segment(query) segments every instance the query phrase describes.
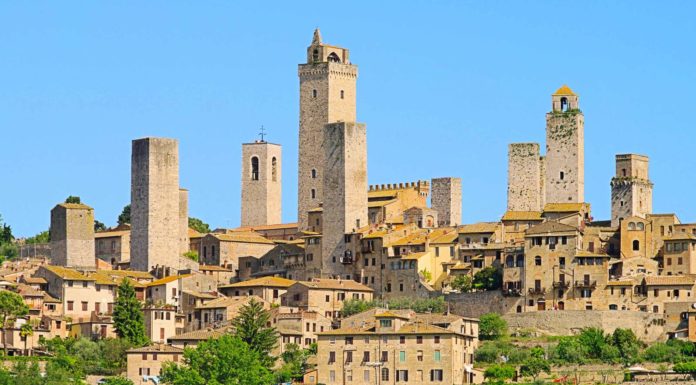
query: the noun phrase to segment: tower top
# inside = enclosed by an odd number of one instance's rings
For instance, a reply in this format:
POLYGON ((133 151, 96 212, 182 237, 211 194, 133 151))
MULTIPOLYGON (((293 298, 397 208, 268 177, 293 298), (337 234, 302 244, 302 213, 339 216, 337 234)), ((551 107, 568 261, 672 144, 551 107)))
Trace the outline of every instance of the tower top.
POLYGON ((321 35, 319 28, 316 28, 314 31, 313 38, 311 44, 313 46, 322 44, 322 40, 321 35))
POLYGON ((560 112, 575 111, 579 110, 579 99, 578 95, 571 90, 567 85, 563 85, 557 90, 552 94, 552 112, 560 112))
POLYGON ((559 95, 573 96, 577 96, 568 86, 564 84, 557 90, 556 91, 553 95, 559 95))

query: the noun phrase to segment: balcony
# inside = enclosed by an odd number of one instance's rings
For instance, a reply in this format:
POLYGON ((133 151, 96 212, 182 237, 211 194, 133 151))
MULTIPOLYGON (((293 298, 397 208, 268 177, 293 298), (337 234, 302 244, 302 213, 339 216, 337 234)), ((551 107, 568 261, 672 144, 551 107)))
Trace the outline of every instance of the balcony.
POLYGON ((571 283, 567 281, 556 281, 558 282, 553 282, 553 286, 555 289, 559 289, 566 290, 570 287, 571 283))
POLYGON ((364 253, 373 253, 375 250, 374 245, 367 244, 363 244, 361 247, 361 252, 364 253))
POLYGON ((595 289, 597 285, 597 281, 596 280, 592 281, 588 280, 583 280, 579 281, 575 281, 575 288, 584 289, 595 289))
POLYGON ((343 256, 339 258, 340 262, 340 263, 345 264, 352 264, 354 261, 352 256, 343 256))
POLYGON ((531 295, 544 295, 546 294, 546 290, 545 288, 537 287, 533 287, 535 288, 530 288, 528 289, 528 293, 531 295))
POLYGON ((503 296, 514 297, 518 297, 522 295, 522 293, 521 289, 517 288, 504 288, 501 290, 503 296))

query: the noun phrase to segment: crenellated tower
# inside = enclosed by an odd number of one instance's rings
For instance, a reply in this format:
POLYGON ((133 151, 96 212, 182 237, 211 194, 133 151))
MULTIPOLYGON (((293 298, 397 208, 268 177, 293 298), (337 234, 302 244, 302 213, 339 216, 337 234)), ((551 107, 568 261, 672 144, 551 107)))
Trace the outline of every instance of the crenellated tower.
POLYGON ((620 154, 616 156, 616 173, 611 182, 611 200, 612 226, 618 226, 623 219, 635 216, 643 218, 652 213, 652 196, 653 184, 649 179, 648 169, 649 163, 649 159, 647 156, 635 154, 620 154))

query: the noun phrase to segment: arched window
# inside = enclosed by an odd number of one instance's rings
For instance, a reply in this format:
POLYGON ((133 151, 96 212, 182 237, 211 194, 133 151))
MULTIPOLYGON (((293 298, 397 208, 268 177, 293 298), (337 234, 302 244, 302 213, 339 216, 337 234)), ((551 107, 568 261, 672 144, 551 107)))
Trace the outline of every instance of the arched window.
POLYGON ((277 181, 277 161, 276 157, 273 157, 271 162, 272 166, 272 181, 277 181))
POLYGON ((637 229, 642 231, 646 228, 645 227, 644 223, 640 222, 638 222, 637 225, 637 229))
POLYGON ((639 251, 640 249, 640 244, 639 240, 634 240, 632 243, 632 249, 635 251, 639 251))
POLYGON ((630 222, 628 225, 628 230, 635 230, 636 228, 636 224, 634 222, 630 222))
POLYGON ((313 62, 318 62, 319 60, 319 53, 318 49, 314 49, 312 59, 313 57, 313 62))
POLYGON ((537 266, 541 266, 542 264, 542 257, 540 256, 536 256, 535 259, 535 265, 537 266))
POLYGON ((519 304, 516 308, 516 312, 519 313, 523 312, 522 311, 522 308, 519 304))
POLYGON ((568 111, 569 106, 568 104, 568 100, 566 97, 562 97, 560 103, 561 111, 564 112, 568 111))
POLYGON ((334 52, 328 55, 328 60, 329 62, 333 62, 340 63, 340 59, 336 53, 334 52))
POLYGON ((255 156, 251 158, 251 180, 259 180, 259 161, 258 157, 255 156))
POLYGON ((311 172, 311 177, 312 179, 316 179, 317 177, 317 171, 316 169, 312 169, 311 172))

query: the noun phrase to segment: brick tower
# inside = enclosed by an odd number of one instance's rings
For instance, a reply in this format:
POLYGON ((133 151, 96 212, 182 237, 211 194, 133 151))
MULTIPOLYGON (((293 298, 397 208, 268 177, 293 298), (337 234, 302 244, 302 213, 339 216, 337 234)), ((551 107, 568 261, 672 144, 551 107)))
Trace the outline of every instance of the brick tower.
POLYGON ((652 196, 653 184, 649 179, 648 169, 649 163, 649 159, 647 156, 634 154, 620 154, 616 156, 616 174, 611 181, 611 200, 612 226, 618 226, 621 220, 633 216, 637 216, 643 218, 652 213, 652 196))
POLYGON ((544 204, 544 166, 545 158, 540 156, 540 147, 538 143, 513 143, 509 145, 508 154, 508 180, 507 211, 541 211, 544 204))
POLYGON ((300 81, 299 159, 298 172, 298 222, 300 230, 308 229, 307 212, 319 206, 323 199, 323 186, 324 170, 323 157, 324 127, 327 123, 356 121, 356 83, 358 72, 357 67, 349 62, 349 50, 339 47, 323 44, 318 28, 314 33, 313 40, 307 50, 307 63, 299 65, 298 73, 300 81))
POLYGON ((546 114, 546 180, 545 184, 546 194, 546 203, 579 203, 584 202, 584 117, 579 108, 578 97, 570 88, 564 85, 552 95, 552 111, 546 114))
POLYGON ((51 261, 53 265, 70 267, 88 270, 96 270, 94 235, 94 216, 93 209, 87 205, 72 203, 63 203, 55 206, 51 211, 50 235, 51 239, 51 261))
POLYGON ((178 142, 174 139, 162 138, 144 138, 132 141, 131 186, 131 269, 142 271, 151 271, 156 267, 167 267, 178 268, 180 253, 180 204, 178 142))
POLYGON ((461 178, 451 177, 445 177, 443 178, 435 178, 431 180, 431 187, 432 191, 431 202, 431 207, 438 212, 438 226, 454 226, 462 224, 462 189, 461 178))
POLYGON ((255 226, 281 223, 281 146, 261 140, 253 143, 246 143, 242 145, 242 157, 241 226, 255 226))
POLYGON ((325 125, 325 162, 326 167, 323 181, 324 191, 326 192, 323 204, 322 265, 322 275, 330 277, 340 276, 344 278, 348 278, 345 273, 353 269, 345 267, 355 262, 355 255, 347 255, 346 234, 353 233, 359 228, 368 224, 367 213, 367 157, 366 126, 360 123, 348 122, 342 122, 325 125))

